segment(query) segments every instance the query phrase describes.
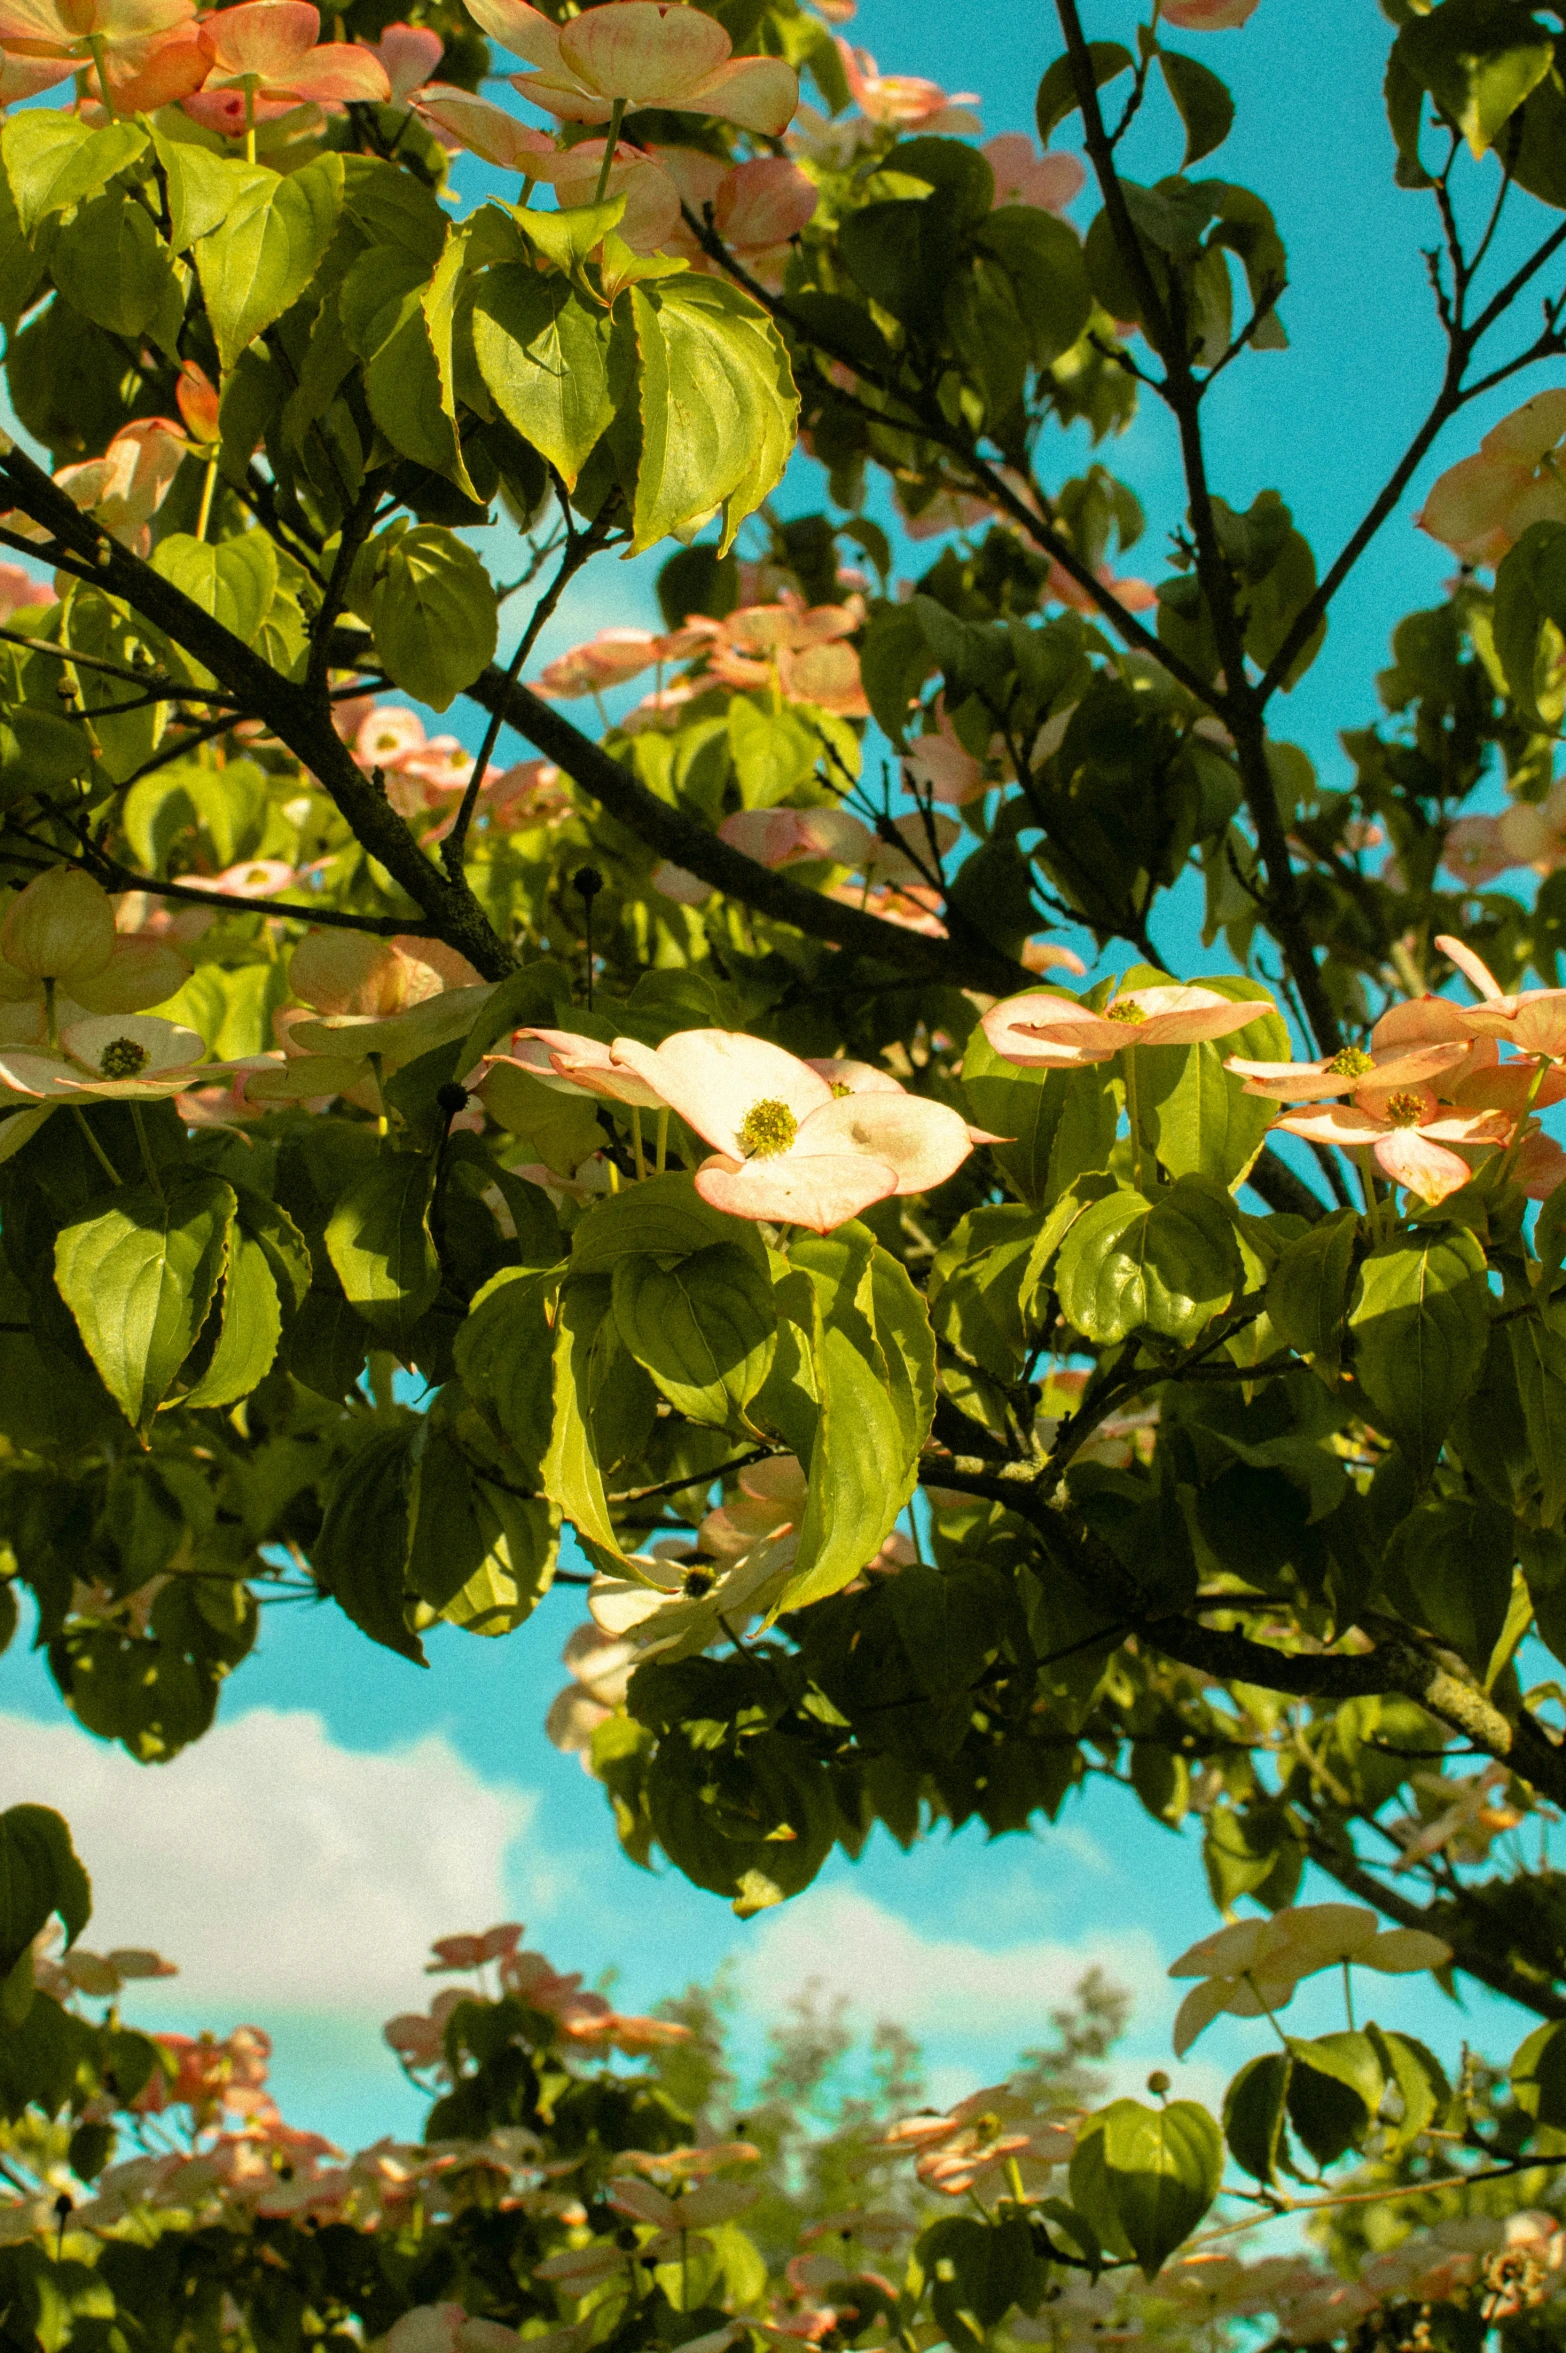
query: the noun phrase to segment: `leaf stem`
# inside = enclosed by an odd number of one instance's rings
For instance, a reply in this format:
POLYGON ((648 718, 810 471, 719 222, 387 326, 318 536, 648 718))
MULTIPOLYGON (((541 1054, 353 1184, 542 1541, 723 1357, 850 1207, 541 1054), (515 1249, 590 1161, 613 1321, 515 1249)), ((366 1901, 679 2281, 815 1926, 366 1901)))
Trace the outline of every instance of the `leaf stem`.
POLYGON ((72 1105, 72 1114, 91 1150, 116 1188, 122 1187, 124 1181, 93 1131, 91 1124, 80 1106, 72 1105))
POLYGON ((597 204, 604 201, 626 106, 625 98, 616 98, 613 103, 606 141, 593 201, 597 204))
POLYGON ((133 1102, 129 1106, 145 1173, 154 1192, 161 1196, 164 1192, 163 1180, 152 1152, 141 1103, 133 1102))

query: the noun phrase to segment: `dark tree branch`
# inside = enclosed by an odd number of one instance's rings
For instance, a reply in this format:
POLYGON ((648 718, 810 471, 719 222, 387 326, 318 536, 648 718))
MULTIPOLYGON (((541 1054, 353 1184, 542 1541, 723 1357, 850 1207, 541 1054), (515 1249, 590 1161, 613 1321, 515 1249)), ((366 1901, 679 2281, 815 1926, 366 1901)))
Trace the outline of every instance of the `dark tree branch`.
POLYGON ((224 684, 320 781, 363 848, 384 867, 428 918, 432 933, 464 955, 488 979, 499 979, 515 967, 515 956, 499 938, 464 880, 447 876, 432 864, 384 794, 357 768, 336 732, 326 698, 307 696, 157 572, 100 530, 23 451, 9 443, 0 459, 0 482, 10 503, 52 532, 58 541, 90 567, 97 583, 163 631, 224 684))
POLYGON ((1310 1831, 1306 1843, 1311 1859, 1343 1888, 1401 1926, 1436 1934, 1453 1944, 1456 1965, 1468 1975, 1543 2018, 1566 2018, 1566 1998, 1517 1968, 1483 1942, 1457 1944, 1451 1919, 1440 1916, 1433 1925, 1431 1911, 1387 1886, 1366 1867, 1346 1841, 1340 1844, 1319 1830, 1310 1831))
POLYGON ((650 849, 760 914, 850 952, 899 969, 925 981, 1005 996, 1028 986, 1034 977, 1021 965, 979 943, 931 938, 818 894, 743 855, 704 826, 651 792, 633 773, 532 690, 491 665, 466 692, 485 709, 496 712, 650 849))

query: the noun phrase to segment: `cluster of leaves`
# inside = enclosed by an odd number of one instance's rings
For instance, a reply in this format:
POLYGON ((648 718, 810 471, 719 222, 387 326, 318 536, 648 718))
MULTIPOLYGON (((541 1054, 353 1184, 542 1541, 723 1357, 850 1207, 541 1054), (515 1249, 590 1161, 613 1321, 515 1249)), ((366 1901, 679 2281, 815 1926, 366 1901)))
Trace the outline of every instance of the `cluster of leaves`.
MULTIPOLYGON (((1216 1903, 1287 1907, 1307 1862, 1558 2029, 1564 1880, 1510 1837, 1566 1800, 1554 1685, 1523 1680, 1566 1642, 1566 1196, 1531 1114, 1558 1087, 1566 1030, 1500 991, 1562 980, 1559 874, 1525 897, 1462 865, 1460 823, 1559 864, 1550 757, 1562 710, 1566 575, 1551 431, 1479 459, 1490 534, 1449 602, 1400 625, 1350 790, 1327 790, 1270 719, 1319 646, 1335 594, 1465 404, 1564 349, 1551 224, 1509 278, 1461 241, 1462 173, 1491 177, 1505 206, 1558 208, 1559 40, 1512 0, 1400 8, 1387 89, 1403 185, 1434 190, 1447 365, 1427 416, 1350 546, 1322 567, 1274 489, 1241 512, 1208 488, 1207 387, 1281 347, 1287 259, 1261 197, 1196 171, 1228 136, 1229 94, 1166 34, 1203 8, 1175 0, 1131 51, 1087 39, 1072 0, 1037 97, 1041 138, 1080 125, 1099 196, 1086 236, 1039 203, 1007 202, 1001 161, 939 123, 943 93, 889 95, 791 0, 711 9, 737 53, 806 68, 833 117, 787 134, 816 206, 770 275, 725 244, 718 205, 687 209, 680 254, 632 249, 627 199, 453 212, 423 119, 356 104, 254 160, 181 114, 26 108, 0 131, 0 312, 21 446, 0 453, 1 543, 54 568, 0 628, 0 1081, 0 1595, 9 1632, 25 1590, 63 1698, 88 1729, 160 1762, 204 1730, 270 1596, 317 1591, 410 1662, 437 1625, 508 1635, 537 1608, 571 1530, 620 1658, 584 1732, 626 1848, 753 1912, 883 1828, 908 1845, 939 1821, 1020 1832, 1092 1775, 1120 1779, 1172 1830, 1196 1813, 1216 1903), (1275 1107, 1226 1066, 1313 1051, 1352 1087, 1382 1019, 1516 1047, 1462 1183, 1427 1193, 1269 1139, 1275 1107), (595 740, 522 678, 538 635, 584 567, 673 537, 654 661, 684 672, 595 740), (1087 1026, 1171 985, 1154 943, 1160 895, 1196 876, 1236 969, 1208 990, 1243 1026, 1053 1059, 1015 1043, 1058 1006, 1087 1026), (1156 594, 1113 576, 1143 517, 1105 465, 1059 482, 1060 428, 1120 429, 1140 396, 1178 431, 1189 496, 1156 594), (117 895, 133 963, 184 950, 155 1013, 35 913, 61 876, 117 895), (797 1113, 827 1121, 858 1215, 736 1211, 730 1178, 792 1167, 797 1113), (435 774, 372 740, 387 692, 488 713, 483 747, 435 774), (718 1116, 662 1072, 767 1052, 779 1078, 718 1116), (937 555, 900 597, 889 538, 860 511, 873 470, 937 555), (1484 948, 1491 1028, 1462 1032, 1443 940, 1484 948), (796 441, 826 472, 823 511, 781 522, 768 504, 796 441), (1071 1000, 1059 987, 1062 922, 1125 968, 1071 1000), (519 581, 476 553, 476 527, 504 511, 524 532, 519 581), (1117 161, 1137 119, 1181 169, 1138 187, 1117 161), (813 630, 846 655, 830 687, 788 660, 813 630), (494 662, 507 602, 534 590, 508 669, 494 662), (496 780, 502 725, 543 757, 496 780), (1537 281, 1543 328, 1504 342, 1537 281), (866 713, 893 754, 876 787, 866 713)), ((1054 2220, 1009 2186, 887 2293, 963 2348, 1074 2268, 1165 2263, 1217 2194, 1225 2136, 1198 2103, 1115 2103, 1081 2136, 1054 2220)), ((1232 2096, 1227 2147, 1273 2201, 1288 2166, 1426 2161, 1414 2137, 1450 2133, 1521 2181, 1563 2125, 1549 2039, 1516 2062, 1514 2104, 1492 2119, 1402 2037, 1349 2030, 1258 2063, 1232 2096)), ((494 2294, 475 2191, 462 2253, 364 2289, 313 2271, 275 2330, 368 2328, 446 2296, 511 2326, 555 2309, 494 2294)), ((542 2116, 535 2023, 496 2003, 447 2032, 478 2135, 542 2116)), ((142 2063, 37 1993, 5 2044, 49 2043, 57 2109, 142 2063)), ((632 153, 683 144, 717 172, 779 161, 768 140, 608 94, 632 153)), ((582 2145, 672 2147, 643 2093, 595 2088, 582 2145)), ((708 2295, 661 2279, 623 2325, 672 2345, 708 2295)), ((218 2330, 226 2291, 253 2317, 275 2286, 250 2234, 244 2295, 216 2269, 187 2292, 218 2330)), ((437 11, 449 82, 479 77, 478 35, 437 11)), ((1366 1106, 1356 1149, 1440 1106, 1366 1106)), ((18 1830, 44 1893, 54 1834, 18 1830)))

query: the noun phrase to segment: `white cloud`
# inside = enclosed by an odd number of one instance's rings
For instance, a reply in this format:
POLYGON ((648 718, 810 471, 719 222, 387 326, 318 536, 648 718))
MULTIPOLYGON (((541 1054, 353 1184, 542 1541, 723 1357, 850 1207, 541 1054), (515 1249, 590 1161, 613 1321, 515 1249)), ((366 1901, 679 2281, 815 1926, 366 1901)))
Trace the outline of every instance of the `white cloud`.
POLYGON ((1159 1946, 1147 1931, 1135 1928, 1097 1931, 1074 1943, 1045 1937, 991 1948, 966 1939, 930 1936, 867 1896, 846 1888, 807 1892, 786 1908, 764 1916, 756 1944, 741 1966, 740 1977, 746 1999, 763 2014, 782 2006, 794 1990, 814 1979, 828 1994, 845 1996, 863 2023, 890 2020, 915 2032, 988 2044, 1003 2039, 1021 2046, 1044 2038, 1050 2011, 1065 2001, 1086 1969, 1096 1964, 1135 1997, 1139 2027, 1169 2004, 1159 1946))
MULTIPOLYGON (((378 2015, 423 2003, 422 1962, 435 1935, 488 1926, 508 1914, 506 1854, 533 1817, 537 1800, 523 1788, 487 1782, 438 1734, 389 1753, 346 1749, 331 1738, 319 1714, 258 1708, 221 1723, 169 1767, 142 1767, 121 1750, 89 1739, 73 1726, 0 1713, 0 1781, 8 1800, 47 1803, 64 1814, 93 1880, 94 1914, 85 1941, 95 1949, 152 1943, 180 1967, 163 2001, 184 2011, 286 2010, 378 2015)), ((154 2007, 153 1988, 138 1989, 138 2011, 154 2007)))

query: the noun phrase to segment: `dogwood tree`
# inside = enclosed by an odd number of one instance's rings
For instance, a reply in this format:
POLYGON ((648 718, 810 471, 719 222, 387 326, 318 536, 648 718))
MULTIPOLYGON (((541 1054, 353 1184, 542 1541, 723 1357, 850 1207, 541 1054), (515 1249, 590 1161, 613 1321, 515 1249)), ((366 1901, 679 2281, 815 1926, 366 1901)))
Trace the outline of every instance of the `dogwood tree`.
MULTIPOLYGON (((1540 1843, 1566 1790, 1556 1655, 1566 1657, 1566 1161, 1546 1117, 1566 1089, 1566 816, 1551 765, 1566 698, 1564 38, 1544 0, 1387 0, 1386 113, 1446 355, 1402 456, 1343 547, 1313 551, 1278 486, 1234 506, 1207 394, 1230 367, 1265 373, 1288 336, 1288 255, 1265 195, 1217 176, 1235 108, 1220 70, 1257 0, 1166 0, 1134 34, 1057 0, 1029 138, 984 139, 969 98, 889 71, 836 32, 843 0, 433 4, 411 25, 355 0, 326 29, 308 0, 0 0, 0 306, 16 435, 0 455, 7 616, 0 628, 0 1510, 7 1626, 20 1597, 76 1720, 156 1766, 204 1732, 271 1596, 320 1593, 412 1669, 432 1638, 560 1639, 552 1581, 589 1585, 550 1729, 603 1780, 620 1840, 750 1915, 804 1888, 832 1850, 967 1822, 1020 1831, 1102 1776, 1199 1838, 1223 1928, 1183 1959, 1182 2052, 1219 2012, 1271 2019, 1322 1968, 1473 1977, 1537 2022, 1494 2081, 1376 2023, 1257 2051, 1223 2110, 1122 2100, 1069 2119, 997 2099, 911 2135, 923 2164, 980 2201, 913 2260, 936 2327, 961 2346, 1110 2264, 1160 2276, 1223 2193, 1262 2212, 1367 2195, 1393 2219, 1547 2194, 1566 2116, 1561 1880, 1540 1843), (1342 775, 1319 777, 1283 717, 1358 566, 1397 563, 1414 477, 1434 457, 1419 523, 1458 563, 1446 600, 1403 621, 1342 775), (605 628, 546 664, 541 633, 616 558, 657 552, 662 629, 605 628), (1144 516, 1108 461, 1137 412, 1184 471, 1154 585, 1124 571, 1144 516), (1156 946, 1197 902, 1210 972, 1168 971, 1156 946), (459 207, 450 172, 464 150, 494 193, 459 207), (1297 1905, 1308 1862, 1349 1900, 1297 1905)), ((90 2122, 49 2159, 95 2179, 137 2066, 34 1981, 34 1939, 85 1902, 59 1819, 23 1808, 1 1876, 11 2110, 90 2122)), ((1330 2297, 1232 2286, 1197 2316, 1267 2312, 1298 2342, 1440 2306, 1442 2328, 1548 2330, 1549 2224, 1330 2297)), ((508 2129, 549 2125, 526 2002, 441 2031, 431 2064, 499 2070, 508 2129)), ((683 2327, 635 2301, 574 2314, 581 2345, 683 2327)), ((292 2330, 337 2331, 291 2242, 292 2330)), ((540 2313, 460 2276, 508 2329, 540 2313)))

